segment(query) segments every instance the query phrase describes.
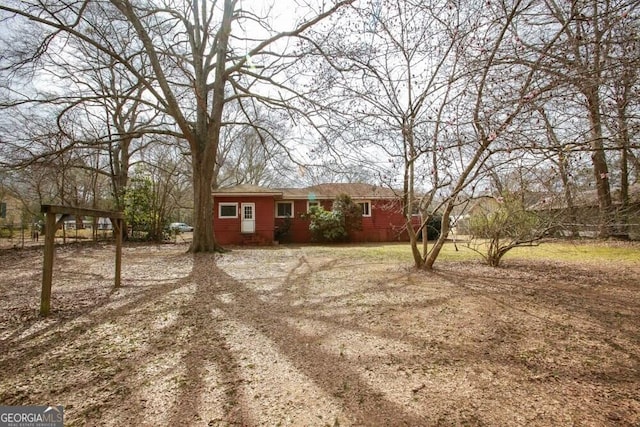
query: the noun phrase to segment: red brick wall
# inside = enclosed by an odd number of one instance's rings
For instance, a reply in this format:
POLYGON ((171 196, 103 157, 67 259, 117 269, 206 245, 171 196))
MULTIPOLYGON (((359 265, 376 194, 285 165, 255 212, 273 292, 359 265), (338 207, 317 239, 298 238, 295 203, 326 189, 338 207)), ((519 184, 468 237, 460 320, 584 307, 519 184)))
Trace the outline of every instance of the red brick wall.
POLYGON ((382 242, 404 240, 408 240, 408 233, 402 231, 404 228, 404 219, 402 214, 400 202, 384 200, 371 200, 371 217, 363 217, 362 230, 353 233, 352 241, 359 242, 382 242))
POLYGON ((216 196, 213 203, 214 215, 213 223, 215 236, 218 243, 222 245, 238 245, 246 243, 257 244, 272 244, 274 239, 274 226, 275 206, 273 196, 256 196, 252 197, 242 196, 216 196), (255 235, 251 238, 241 233, 241 207, 242 203, 255 203, 255 235), (219 218, 219 204, 222 203, 238 203, 238 218, 219 218))
MULTIPOLYGON (((215 196, 214 201, 214 228, 217 241, 223 245, 260 244, 272 244, 275 239, 276 228, 283 228, 286 222, 285 218, 276 218, 275 206, 276 202, 272 196, 215 196), (253 237, 241 234, 241 203, 255 203, 256 231, 253 237), (238 218, 228 219, 219 219, 218 214, 219 202, 227 202, 238 203, 238 218)), ((363 230, 352 233, 351 242, 372 242, 405 241, 409 239, 404 227, 404 222, 399 201, 371 200, 372 217, 363 217, 363 230)), ((294 211, 291 219, 288 233, 280 237, 280 243, 311 243, 311 234, 309 230, 309 220, 303 217, 307 210, 307 200, 294 200, 294 211)), ((332 200, 320 200, 321 205, 329 211, 332 207, 332 200)))
MULTIPOLYGON (((399 202, 395 202, 384 200, 371 200, 371 217, 363 217, 362 230, 353 233, 351 241, 356 242, 376 242, 399 241, 408 240, 408 236, 404 228, 404 221, 399 202)), ((294 203, 294 218, 292 219, 288 239, 282 239, 283 243, 289 242, 294 243, 306 243, 311 242, 311 234, 309 230, 309 220, 301 217, 301 214, 306 213, 307 205, 307 200, 296 200, 294 203)), ((321 204, 326 210, 331 210, 332 204, 332 200, 322 200, 321 204)), ((276 226, 283 226, 284 220, 282 219, 276 219, 276 226)))

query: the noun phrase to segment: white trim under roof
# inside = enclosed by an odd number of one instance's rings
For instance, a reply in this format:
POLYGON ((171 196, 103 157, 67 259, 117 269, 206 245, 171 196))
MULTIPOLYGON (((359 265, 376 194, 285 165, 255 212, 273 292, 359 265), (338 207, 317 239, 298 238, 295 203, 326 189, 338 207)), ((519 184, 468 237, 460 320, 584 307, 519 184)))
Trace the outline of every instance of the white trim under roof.
POLYGON ((212 192, 212 196, 221 198, 226 197, 273 197, 284 200, 305 200, 309 201, 326 200, 334 200, 337 195, 341 192, 347 194, 354 200, 358 199, 363 200, 395 200, 400 198, 401 195, 389 194, 389 190, 374 186, 366 186, 372 188, 371 192, 366 191, 362 186, 357 186, 360 188, 349 188, 349 186, 345 186, 343 191, 339 188, 321 188, 325 185, 314 186, 301 188, 272 188, 243 184, 235 187, 219 189, 212 192), (385 194, 377 194, 376 189, 383 190, 385 194), (357 193, 352 193, 348 191, 351 189, 358 191, 357 193))
POLYGON ((246 196, 259 197, 263 196, 268 197, 282 197, 283 193, 281 190, 246 184, 242 184, 234 187, 222 188, 212 191, 212 196, 217 197, 227 197, 246 196))
POLYGON ((234 197, 241 196, 262 197, 262 196, 269 197, 282 197, 284 193, 275 191, 273 192, 213 192, 211 196, 218 197, 234 197))
MULTIPOLYGON (((313 201, 324 200, 334 200, 338 195, 327 194, 311 191, 305 188, 295 189, 297 188, 284 188, 281 193, 284 200, 309 200, 313 201)), ((361 200, 396 200, 402 197, 401 196, 389 195, 363 194, 362 195, 347 193, 343 193, 349 195, 352 200, 360 199, 361 200)))

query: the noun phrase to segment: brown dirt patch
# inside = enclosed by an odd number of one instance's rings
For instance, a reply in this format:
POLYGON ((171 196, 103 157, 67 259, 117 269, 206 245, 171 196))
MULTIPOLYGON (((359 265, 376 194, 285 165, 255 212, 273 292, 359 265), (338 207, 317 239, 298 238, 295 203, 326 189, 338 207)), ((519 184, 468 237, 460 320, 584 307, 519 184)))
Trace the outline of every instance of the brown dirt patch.
POLYGON ((0 401, 2 405, 64 404, 66 425, 189 425, 304 426, 365 425, 640 426, 640 263, 594 264, 510 261, 505 268, 494 269, 475 263, 441 263, 435 273, 416 272, 393 261, 373 264, 354 258, 336 257, 310 246, 236 250, 224 255, 188 255, 184 245, 140 246, 124 247, 123 288, 112 290, 113 246, 78 246, 57 249, 51 317, 37 318, 42 256, 39 250, 5 251, 0 254, 0 401))

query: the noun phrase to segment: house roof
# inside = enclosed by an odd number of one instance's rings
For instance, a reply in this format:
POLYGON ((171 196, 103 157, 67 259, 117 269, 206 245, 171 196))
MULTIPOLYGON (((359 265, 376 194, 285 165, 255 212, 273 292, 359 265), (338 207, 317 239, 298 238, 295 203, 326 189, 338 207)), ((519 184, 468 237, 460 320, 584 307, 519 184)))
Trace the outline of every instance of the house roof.
POLYGON ((378 186, 364 183, 325 183, 301 189, 283 189, 284 197, 290 196, 295 198, 301 194, 306 198, 310 195, 314 195, 319 199, 333 199, 341 194, 347 194, 354 199, 395 199, 399 197, 399 194, 388 188, 378 186))
MULTIPOLYGON (((530 207, 531 210, 544 210, 563 209, 567 208, 567 204, 563 194, 549 194, 530 207)), ((578 208, 593 207, 598 207, 598 197, 596 189, 576 192, 573 196, 573 205, 578 208)), ((629 186, 629 203, 640 203, 640 184, 633 184, 629 186)), ((619 189, 612 189, 611 193, 612 201, 614 205, 621 203, 621 194, 619 189)))
POLYGON ((230 196, 240 196, 244 195, 257 196, 282 196, 282 191, 280 190, 248 184, 242 184, 237 186, 217 189, 211 193, 214 195, 223 196, 225 195, 230 196))
POLYGON ((397 199, 400 194, 391 189, 374 185, 362 183, 326 183, 303 188, 285 188, 273 189, 265 187, 244 184, 233 187, 215 190, 212 194, 216 196, 274 196, 285 199, 302 199, 306 200, 325 199, 334 199, 341 194, 347 194, 354 199, 397 199))

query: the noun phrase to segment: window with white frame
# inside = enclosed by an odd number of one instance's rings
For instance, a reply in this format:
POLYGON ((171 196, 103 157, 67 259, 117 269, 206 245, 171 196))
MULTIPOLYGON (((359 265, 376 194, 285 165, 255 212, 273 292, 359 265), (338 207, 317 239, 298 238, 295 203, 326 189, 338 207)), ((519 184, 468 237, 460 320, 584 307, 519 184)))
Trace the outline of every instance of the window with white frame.
POLYGON ((280 201, 276 203, 276 218, 292 218, 294 213, 293 202, 291 201, 280 201))
POLYGON ((362 216, 365 217, 370 217, 371 215, 371 202, 369 201, 361 201, 363 202, 358 202, 362 209, 362 216))
POLYGON ((222 219, 227 218, 238 218, 238 203, 219 203, 218 207, 219 207, 218 217, 222 219))

